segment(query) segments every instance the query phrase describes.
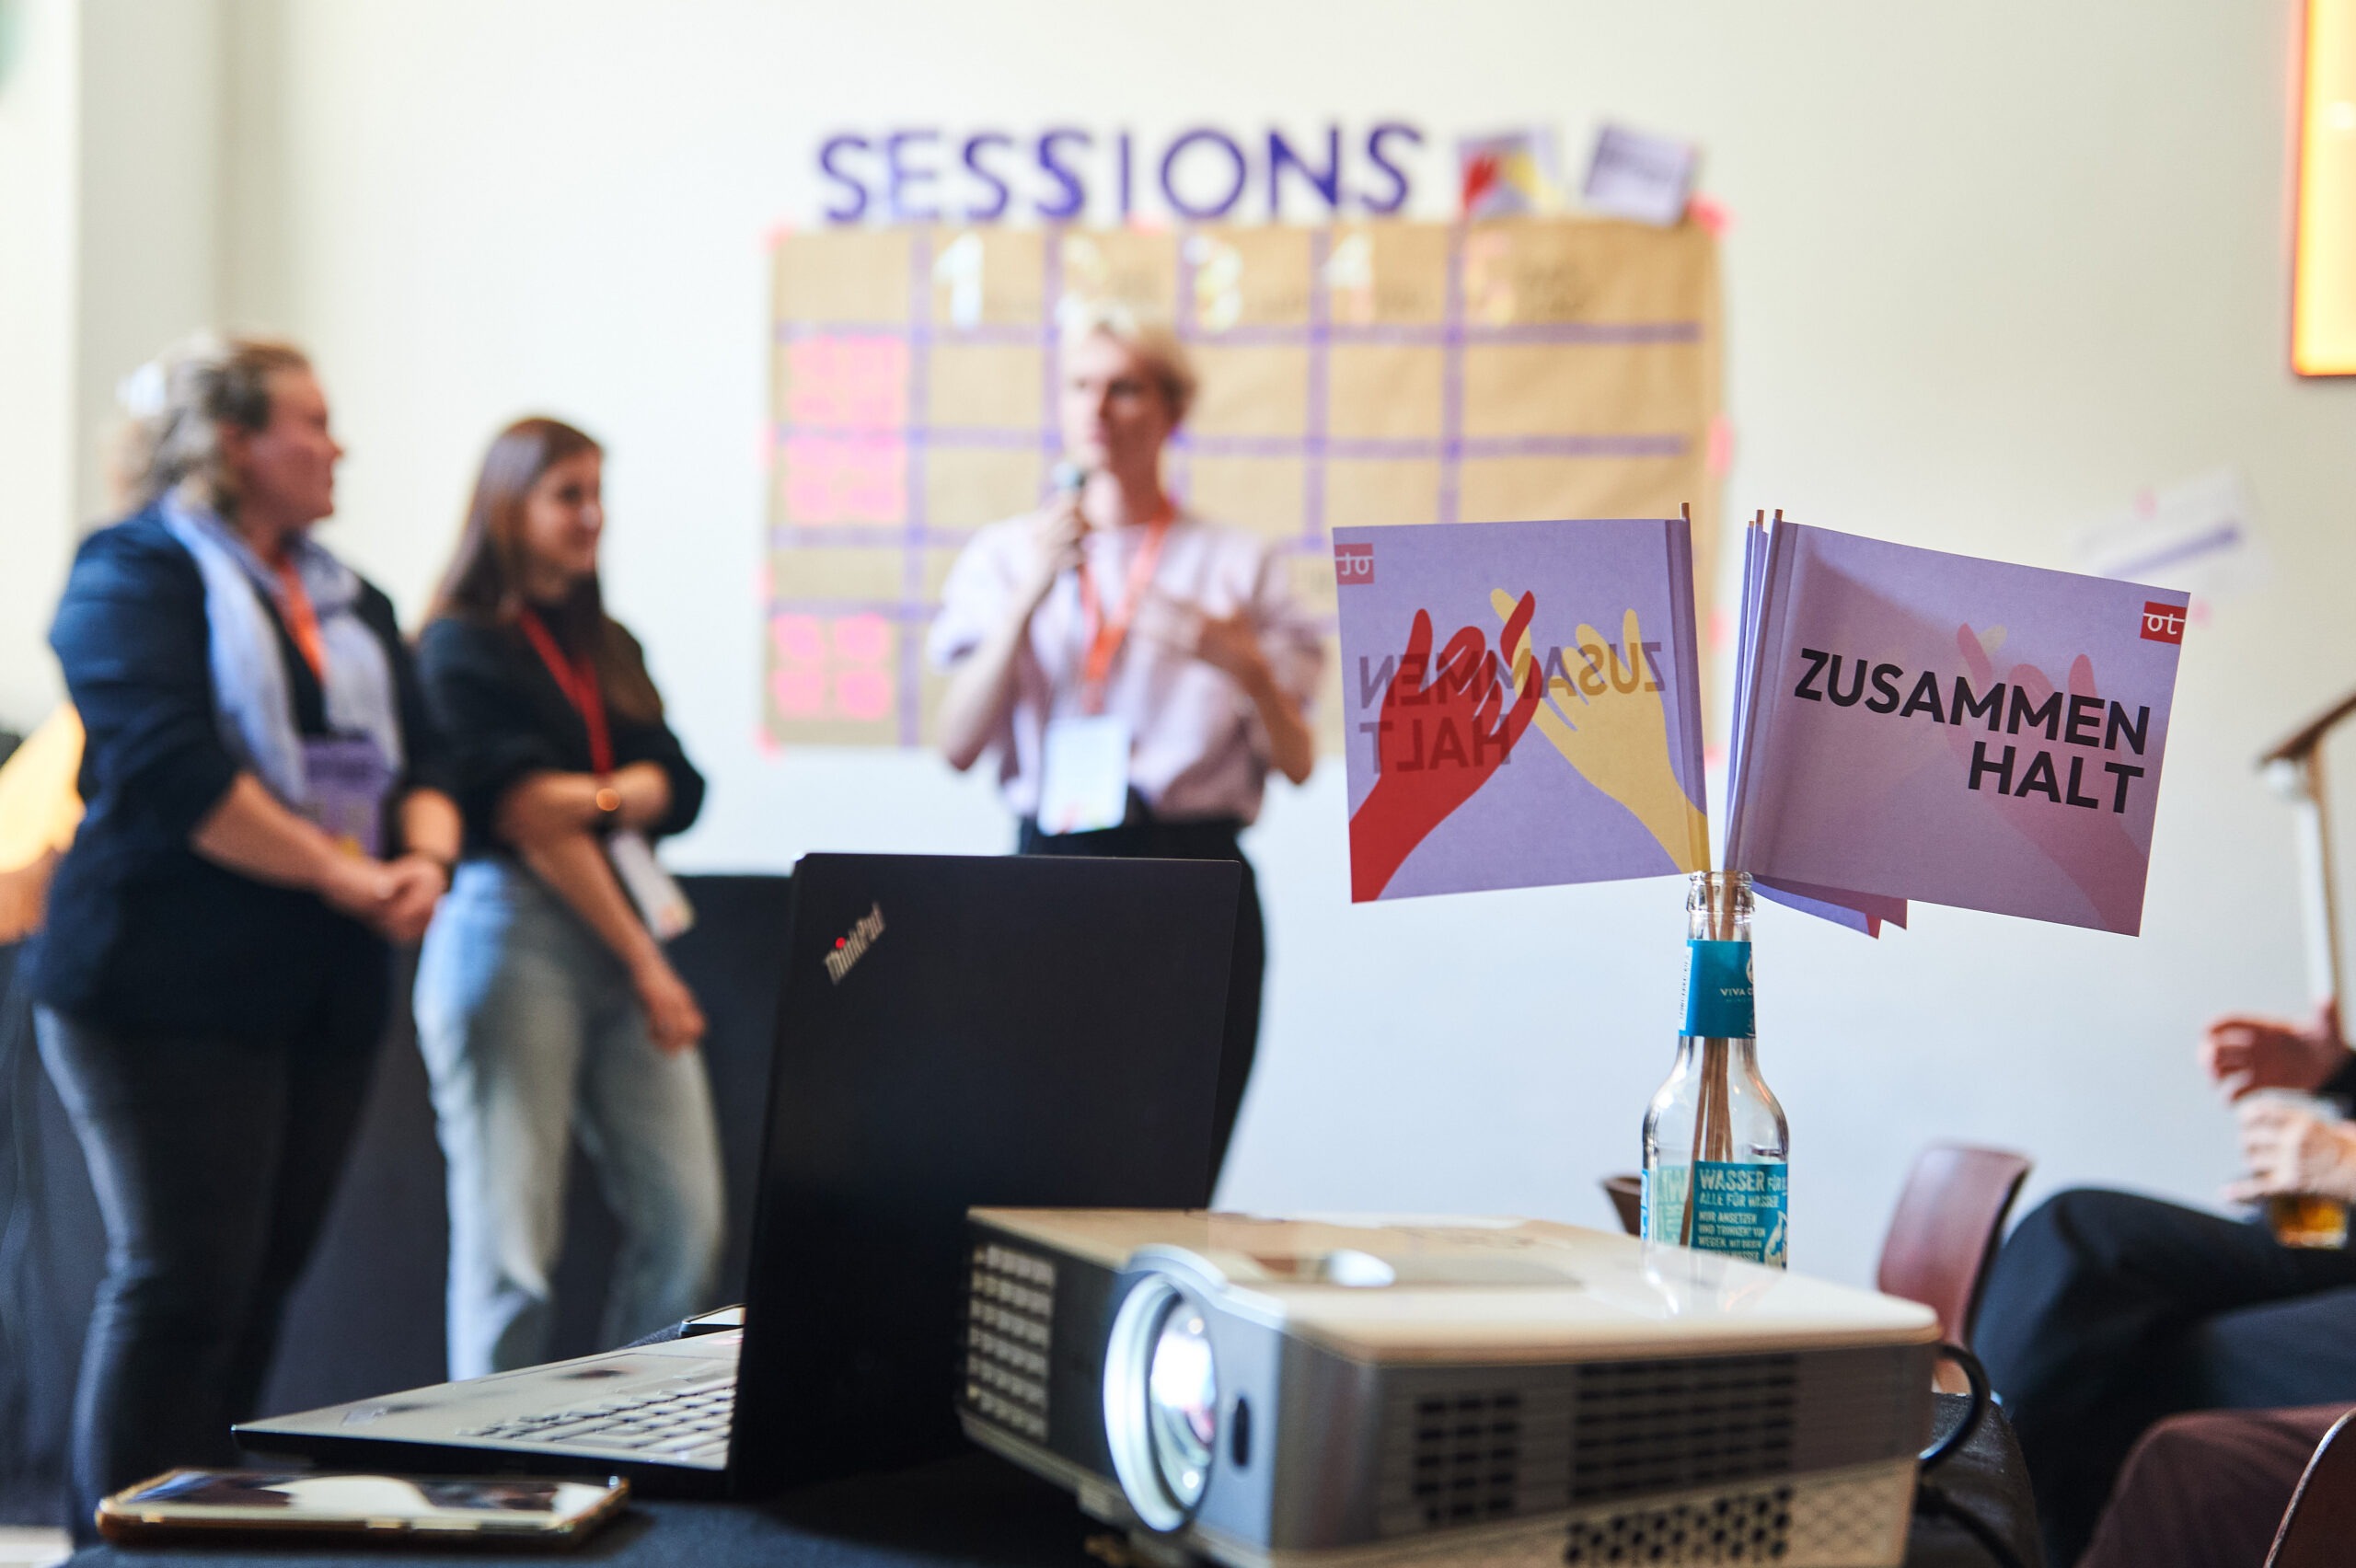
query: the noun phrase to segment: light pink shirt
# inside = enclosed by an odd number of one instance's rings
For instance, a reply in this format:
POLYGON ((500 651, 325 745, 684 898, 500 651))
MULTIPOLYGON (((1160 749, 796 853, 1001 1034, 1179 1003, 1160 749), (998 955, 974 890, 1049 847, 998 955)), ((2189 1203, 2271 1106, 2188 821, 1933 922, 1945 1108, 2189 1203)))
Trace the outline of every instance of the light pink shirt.
MULTIPOLYGON (((1130 782, 1161 819, 1256 818, 1270 765, 1270 743, 1252 700, 1230 675, 1147 633, 1150 615, 1135 624, 1111 671, 1103 711, 1127 721, 1131 734, 1130 782)), ((1279 686, 1306 714, 1321 673, 1322 630, 1298 609, 1282 567, 1255 534, 1182 514, 1169 529, 1151 582, 1154 594, 1222 618, 1247 610, 1279 686)), ((1036 814, 1045 731, 1049 719, 1081 713, 1080 675, 1087 640, 1077 572, 1066 571, 1037 607, 1015 658, 1015 698, 1006 722, 993 740, 1005 801, 1019 816, 1036 814)), ((953 668, 1005 621, 1030 559, 1031 516, 1023 515, 989 525, 965 548, 944 583, 942 606, 929 633, 928 656, 937 669, 953 668)), ((1131 567, 1148 529, 1091 530, 1082 541, 1091 571, 1114 620, 1124 612, 1131 567)))

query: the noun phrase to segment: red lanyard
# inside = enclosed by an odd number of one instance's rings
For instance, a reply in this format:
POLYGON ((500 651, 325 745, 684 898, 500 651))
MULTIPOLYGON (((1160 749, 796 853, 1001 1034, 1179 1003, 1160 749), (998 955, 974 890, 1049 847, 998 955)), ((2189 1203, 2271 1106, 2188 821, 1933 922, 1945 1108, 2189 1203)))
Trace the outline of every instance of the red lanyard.
POLYGON ((1148 534, 1130 564, 1126 597, 1116 620, 1106 617, 1092 573, 1084 557, 1079 572, 1084 632, 1088 640, 1082 673, 1082 708, 1091 714, 1102 712, 1111 667, 1124 645, 1140 603, 1154 576, 1172 516, 1166 510, 1147 525, 1148 534))
POLYGON ((280 589, 281 605, 289 637, 322 685, 326 679, 326 652, 321 629, 299 572, 290 554, 280 561, 275 569, 280 589))
POLYGON ((553 636, 534 609, 526 605, 519 612, 519 623, 561 692, 581 716, 587 732, 593 772, 601 778, 613 772, 613 755, 605 705, 595 660, 584 655, 577 660, 566 661, 553 636))

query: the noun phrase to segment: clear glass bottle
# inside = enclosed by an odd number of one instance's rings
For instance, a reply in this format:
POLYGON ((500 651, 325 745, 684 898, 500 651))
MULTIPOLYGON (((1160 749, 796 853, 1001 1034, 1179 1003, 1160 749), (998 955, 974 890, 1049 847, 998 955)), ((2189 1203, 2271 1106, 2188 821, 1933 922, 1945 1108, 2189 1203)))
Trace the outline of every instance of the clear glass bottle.
POLYGON ((1647 1239, 1783 1266, 1788 1262, 1787 1168, 1788 1127, 1783 1109, 1758 1072, 1751 981, 1751 886, 1746 872, 1696 872, 1690 875, 1687 905, 1689 961, 1684 1022, 1674 1066, 1649 1105, 1643 1124, 1643 1234, 1647 1239))

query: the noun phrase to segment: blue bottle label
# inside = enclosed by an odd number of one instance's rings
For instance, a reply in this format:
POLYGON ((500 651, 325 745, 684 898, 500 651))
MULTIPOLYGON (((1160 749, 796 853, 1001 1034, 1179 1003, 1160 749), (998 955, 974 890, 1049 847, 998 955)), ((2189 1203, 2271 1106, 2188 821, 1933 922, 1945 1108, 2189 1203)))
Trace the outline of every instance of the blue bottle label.
POLYGON ((1683 1035, 1727 1039, 1752 1038, 1756 1034, 1752 984, 1751 945, 1749 941, 1690 940, 1683 1035))
MULTIPOLYGON (((1787 1168, 1786 1164, 1703 1161, 1694 1185, 1690 1247, 1781 1268, 1788 1264, 1787 1168)), ((1683 1242, 1689 1167, 1661 1166, 1645 1174, 1639 1233, 1648 1239, 1673 1244, 1683 1242)))

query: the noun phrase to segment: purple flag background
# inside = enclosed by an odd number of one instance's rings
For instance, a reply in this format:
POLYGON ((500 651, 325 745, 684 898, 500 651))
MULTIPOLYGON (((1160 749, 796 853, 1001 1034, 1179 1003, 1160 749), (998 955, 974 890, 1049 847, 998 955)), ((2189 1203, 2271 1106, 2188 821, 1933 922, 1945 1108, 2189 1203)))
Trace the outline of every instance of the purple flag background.
POLYGON ((2138 931, 2187 595, 2177 592, 1917 548, 1784 523, 1773 529, 1751 579, 1731 767, 1728 863, 1838 903, 1842 889, 1884 899, 1918 899, 2131 934, 2138 931))

